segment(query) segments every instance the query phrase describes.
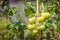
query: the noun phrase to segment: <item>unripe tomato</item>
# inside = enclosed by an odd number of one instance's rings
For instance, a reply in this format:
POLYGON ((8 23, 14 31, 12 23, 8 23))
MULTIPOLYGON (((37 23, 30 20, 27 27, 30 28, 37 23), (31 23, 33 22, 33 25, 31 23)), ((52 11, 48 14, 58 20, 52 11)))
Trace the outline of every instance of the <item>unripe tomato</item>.
POLYGON ((30 24, 27 26, 28 30, 33 30, 35 26, 36 25, 30 25, 30 24))
POLYGON ((31 23, 35 23, 36 22, 35 17, 31 17, 33 18, 29 18, 28 22, 31 23))
POLYGON ((43 17, 38 17, 37 20, 39 22, 44 22, 45 18, 43 17))
POLYGON ((48 18, 50 17, 50 13, 48 12, 44 13, 43 13, 40 15, 47 19, 48 18))
POLYGON ((45 29, 45 26, 43 25, 39 26, 36 28, 41 31, 45 29))
POLYGON ((37 34, 38 32, 38 30, 33 30, 33 34, 37 34))

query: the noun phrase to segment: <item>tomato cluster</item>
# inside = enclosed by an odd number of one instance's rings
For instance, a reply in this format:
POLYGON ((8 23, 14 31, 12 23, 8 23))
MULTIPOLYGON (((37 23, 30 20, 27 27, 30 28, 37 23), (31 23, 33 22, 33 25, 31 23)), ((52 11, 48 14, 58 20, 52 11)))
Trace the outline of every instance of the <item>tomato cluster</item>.
POLYGON ((35 17, 29 18, 28 22, 29 22, 28 26, 27 27, 28 30, 32 30, 33 34, 35 34, 39 31, 43 31, 45 29, 45 25, 43 24, 40 23, 42 23, 46 20, 48 20, 50 16, 50 13, 48 12, 44 13, 40 13, 42 14, 38 17, 37 16, 37 20, 36 19, 35 17), (35 25, 36 21, 37 21, 41 24, 42 25, 36 25, 38 26, 35 25))

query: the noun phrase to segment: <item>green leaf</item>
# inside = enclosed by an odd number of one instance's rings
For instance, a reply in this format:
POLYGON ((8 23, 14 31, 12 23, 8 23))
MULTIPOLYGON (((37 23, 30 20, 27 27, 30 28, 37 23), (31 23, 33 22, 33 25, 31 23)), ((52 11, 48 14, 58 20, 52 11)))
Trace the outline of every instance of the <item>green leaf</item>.
POLYGON ((58 29, 56 24, 54 23, 52 23, 54 29, 57 30, 58 29))
POLYGON ((32 7, 34 6, 27 6, 27 8, 23 11, 25 11, 25 15, 30 17, 34 16, 35 12, 34 8, 32 7))
POLYGON ((15 8, 14 6, 13 8, 8 10, 9 17, 10 16, 12 16, 16 14, 17 10, 16 6, 15 8))

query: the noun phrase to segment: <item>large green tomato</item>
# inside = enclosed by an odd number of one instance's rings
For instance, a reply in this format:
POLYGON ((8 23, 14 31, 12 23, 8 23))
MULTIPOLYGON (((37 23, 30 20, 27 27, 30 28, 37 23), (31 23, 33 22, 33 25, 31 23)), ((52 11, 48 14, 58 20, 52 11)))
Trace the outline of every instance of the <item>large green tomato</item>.
POLYGON ((27 25, 28 30, 33 30, 35 27, 35 25, 28 24, 30 25, 27 25))
POLYGON ((50 17, 50 13, 48 12, 44 13, 42 13, 41 16, 42 16, 46 19, 48 19, 50 17))
POLYGON ((43 17, 39 17, 38 16, 37 21, 41 23, 42 22, 44 22, 45 18, 43 17))

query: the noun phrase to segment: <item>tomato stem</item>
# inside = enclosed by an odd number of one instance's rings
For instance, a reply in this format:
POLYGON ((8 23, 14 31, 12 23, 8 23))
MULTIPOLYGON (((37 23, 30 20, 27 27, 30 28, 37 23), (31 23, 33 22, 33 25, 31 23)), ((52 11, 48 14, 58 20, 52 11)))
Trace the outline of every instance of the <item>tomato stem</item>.
MULTIPOLYGON (((37 18, 39 15, 39 0, 36 0, 36 27, 38 24, 37 18)), ((39 37, 39 31, 36 36, 36 40, 37 40, 41 39, 39 37)))

